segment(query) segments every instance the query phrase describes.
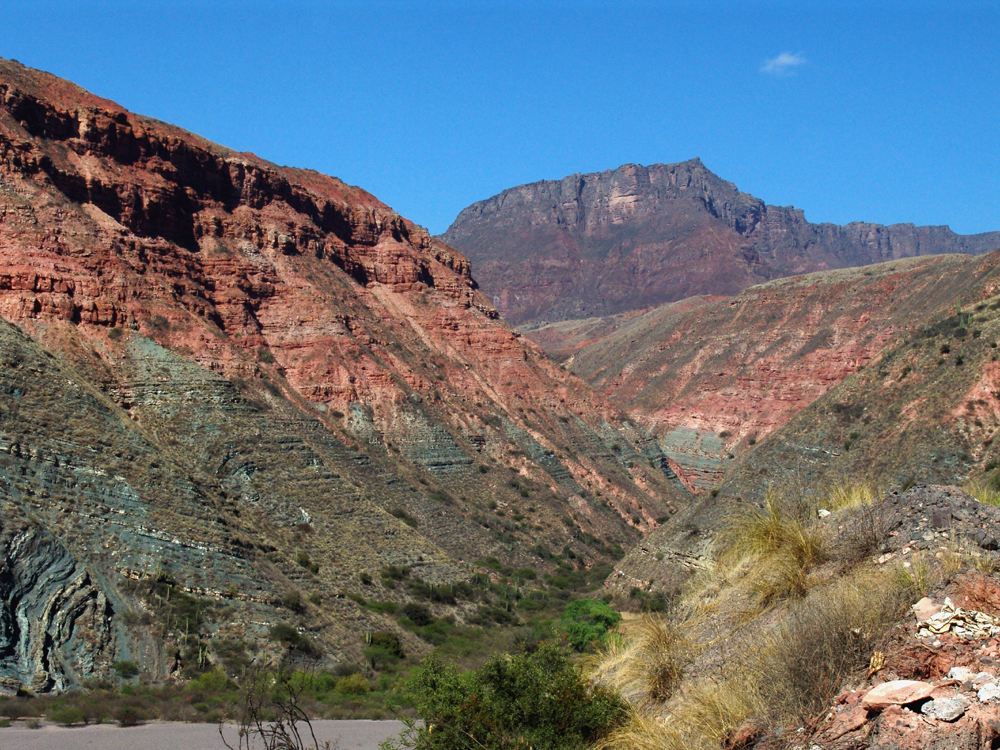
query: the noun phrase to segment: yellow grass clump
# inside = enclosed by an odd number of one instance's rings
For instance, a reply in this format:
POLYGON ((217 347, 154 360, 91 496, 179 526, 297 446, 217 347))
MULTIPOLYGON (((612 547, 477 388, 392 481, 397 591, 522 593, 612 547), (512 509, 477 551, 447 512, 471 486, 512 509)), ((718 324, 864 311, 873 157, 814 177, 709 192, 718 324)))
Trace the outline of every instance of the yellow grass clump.
POLYGON ((962 488, 980 502, 986 504, 1000 506, 1000 490, 996 489, 982 477, 977 477, 967 482, 962 488))
POLYGON ((748 505, 731 517, 719 540, 720 560, 724 565, 736 567, 751 561, 747 568, 748 582, 759 595, 762 603, 767 606, 785 598, 803 596, 808 589, 808 574, 811 568, 823 559, 822 537, 804 521, 794 502, 768 489, 763 508, 748 505))
POLYGON ((883 490, 874 483, 867 480, 853 481, 846 479, 840 479, 828 483, 823 492, 824 499, 820 505, 833 512, 870 505, 884 494, 883 490))

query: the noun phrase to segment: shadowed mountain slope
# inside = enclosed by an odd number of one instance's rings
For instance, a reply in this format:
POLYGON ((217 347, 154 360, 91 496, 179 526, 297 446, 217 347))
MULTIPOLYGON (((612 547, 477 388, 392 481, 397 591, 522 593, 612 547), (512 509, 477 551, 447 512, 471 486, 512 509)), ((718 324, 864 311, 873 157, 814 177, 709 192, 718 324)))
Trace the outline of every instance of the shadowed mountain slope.
MULTIPOLYGON (((476 288, 467 259, 364 192, 318 173, 273 165, 125 110, 48 74, 0 60, 0 318, 0 460, 5 579, 15 583, 0 612, 0 672, 7 690, 60 688, 107 672, 114 660, 133 659, 154 679, 177 673, 213 639, 235 638, 262 650, 282 648, 267 639, 271 623, 288 620, 332 660, 358 657, 363 632, 395 629, 395 620, 358 605, 361 596, 404 603, 409 595, 379 573, 392 565, 428 585, 467 580, 486 555, 516 566, 552 566, 536 550, 565 549, 587 564, 609 559, 616 544, 629 544, 686 501, 655 440, 506 324, 476 288), (40 632, 32 623, 41 602, 63 602, 40 632), (95 653, 82 648, 83 641, 103 644, 95 653), (36 576, 47 565, 60 574, 36 576)), ((476 611, 471 601, 433 605, 461 621, 476 611)), ((407 650, 428 647, 403 631, 407 650)))
POLYGON ((671 165, 625 165, 614 170, 519 186, 465 208, 441 238, 472 260, 478 282, 506 319, 515 324, 604 316, 701 295, 732 295, 749 286, 772 279, 823 270, 852 267, 908 257, 944 253, 984 253, 1000 247, 1000 231, 970 236, 955 235, 948 227, 918 227, 911 224, 881 225, 859 222, 843 225, 809 223, 800 209, 770 206, 709 171, 698 159, 671 165))

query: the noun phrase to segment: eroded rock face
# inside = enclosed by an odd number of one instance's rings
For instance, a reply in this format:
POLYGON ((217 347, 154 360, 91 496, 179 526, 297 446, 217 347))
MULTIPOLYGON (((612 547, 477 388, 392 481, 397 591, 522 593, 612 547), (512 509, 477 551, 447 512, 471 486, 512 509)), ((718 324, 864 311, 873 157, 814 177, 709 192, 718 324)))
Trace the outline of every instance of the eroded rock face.
POLYGON ((484 291, 508 320, 517 323, 603 316, 700 295, 729 295, 761 281, 821 270, 850 267, 933 253, 982 253, 1000 248, 1000 232, 968 236, 956 235, 946 227, 886 226, 858 222, 843 226, 809 223, 800 209, 767 205, 710 172, 698 159, 671 165, 624 165, 618 169, 519 186, 464 209, 441 238, 471 258, 484 291))
MULTIPOLYGON (((268 637, 268 623, 294 619, 332 660, 361 658, 358 633, 395 628, 395 620, 361 607, 346 594, 404 603, 409 594, 378 579, 384 565, 408 566, 414 579, 436 585, 470 578, 476 560, 493 555, 517 567, 551 565, 531 549, 571 550, 583 560, 607 559, 617 544, 628 545, 682 505, 686 497, 655 440, 504 322, 475 286, 467 259, 358 188, 310 171, 277 167, 249 154, 236 153, 174 127, 132 114, 49 75, 0 60, 0 345, 0 496, 34 515, 39 532, 57 540, 110 602, 115 623, 128 611, 137 662, 155 680, 184 673, 186 624, 153 595, 158 584, 199 599, 204 643, 220 637, 250 643, 262 657, 282 656, 268 637), (301 613, 282 608, 282 597, 293 590, 310 602, 301 613)), ((408 653, 421 654, 428 646, 407 630, 400 634, 408 653)), ((448 611, 461 621, 475 606, 463 601, 448 611)), ((24 646, 12 658, 29 664, 24 646)))
POLYGON ((78 560, 54 538, 30 526, 11 526, 8 520, 0 533, 0 691, 11 695, 24 688, 36 693, 63 689, 88 677, 107 674, 116 654, 116 639, 112 608, 107 598, 78 560))
MULTIPOLYGON (((989 317, 993 312, 972 310, 971 304, 990 297, 996 290, 997 254, 982 257, 938 256, 814 274, 757 285, 731 298, 700 298, 662 306, 649 312, 578 323, 566 322, 532 329, 525 332, 554 355, 566 358, 567 365, 654 434, 686 483, 697 492, 717 487, 737 460, 804 409, 907 336, 920 336, 924 326, 954 316, 955 299, 968 300, 971 317, 989 317)), ((942 347, 972 344, 990 353, 989 343, 971 339, 976 328, 987 330, 982 319, 961 328, 963 339, 950 335, 959 329, 957 325, 936 341, 931 357, 942 347)), ((911 365, 905 376, 900 365, 896 379, 902 389, 928 376, 911 365)), ((844 424, 862 418, 855 405, 837 415, 844 424)), ((840 452, 855 427, 826 449, 840 452)))

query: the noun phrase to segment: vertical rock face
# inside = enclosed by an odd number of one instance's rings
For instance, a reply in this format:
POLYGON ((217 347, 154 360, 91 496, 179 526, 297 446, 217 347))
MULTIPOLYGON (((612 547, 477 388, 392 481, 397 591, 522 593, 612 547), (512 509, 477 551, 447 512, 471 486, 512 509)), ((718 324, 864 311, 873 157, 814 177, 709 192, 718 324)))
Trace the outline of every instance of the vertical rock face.
MULTIPOLYGON (((504 322, 477 289, 466 258, 359 189, 308 170, 282 168, 131 113, 51 76, 0 60, 0 319, 0 416, 0 500, 29 515, 31 532, 67 553, 58 584, 10 572, 10 591, 24 592, 10 610, 0 643, 9 679, 55 689, 92 672, 106 674, 110 654, 132 653, 151 677, 183 673, 191 616, 163 603, 162 587, 193 597, 198 638, 230 638, 270 649, 267 623, 292 619, 334 660, 360 656, 358 632, 395 628, 395 620, 358 606, 348 595, 404 602, 407 594, 378 580, 384 565, 407 565, 415 579, 437 584, 469 577, 477 559, 492 555, 517 566, 550 566, 533 548, 568 549, 589 565, 608 558, 615 544, 629 544, 686 502, 657 442, 504 322), (51 626, 68 637, 33 657, 40 631, 17 627, 18 613, 52 609, 51 626), (89 668, 75 645, 84 621, 92 622, 95 660, 89 668), (300 613, 280 608, 289 591, 314 595, 300 613), (129 620, 126 640, 98 624, 100 611, 114 623, 129 620)), ((408 651, 419 653, 428 646, 403 631, 408 651)), ((448 611, 461 621, 474 605, 461 602, 448 611)))
POLYGON ((700 295, 729 295, 762 281, 792 275, 938 253, 980 253, 1000 248, 1000 232, 969 236, 956 235, 947 228, 853 223, 843 226, 809 223, 800 209, 770 206, 714 175, 697 159, 673 165, 625 165, 614 170, 519 186, 464 209, 441 238, 471 258, 484 292, 507 319, 516 324, 608 315, 700 295))

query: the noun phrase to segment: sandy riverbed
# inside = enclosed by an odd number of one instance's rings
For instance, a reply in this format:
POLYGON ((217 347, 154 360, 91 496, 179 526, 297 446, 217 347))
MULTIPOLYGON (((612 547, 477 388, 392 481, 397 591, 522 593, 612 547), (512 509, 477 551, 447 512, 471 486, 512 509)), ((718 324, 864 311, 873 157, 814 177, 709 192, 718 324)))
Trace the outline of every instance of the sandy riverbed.
MULTIPOLYGON (((66 728, 47 724, 39 729, 29 729, 19 726, 0 729, 0 750, 226 750, 218 734, 218 725, 169 722, 155 722, 129 729, 106 725, 66 728)), ((402 724, 396 721, 345 720, 341 721, 314 721, 313 726, 321 746, 324 741, 330 741, 331 748, 342 750, 377 750, 379 743, 402 730, 402 724)), ((235 727, 229 727, 227 733, 230 743, 235 746, 235 727)))

